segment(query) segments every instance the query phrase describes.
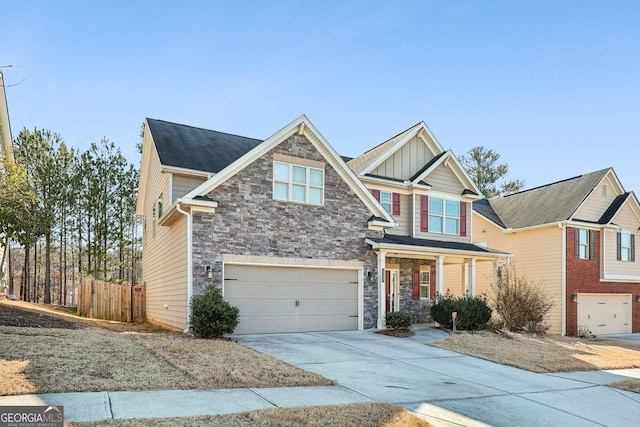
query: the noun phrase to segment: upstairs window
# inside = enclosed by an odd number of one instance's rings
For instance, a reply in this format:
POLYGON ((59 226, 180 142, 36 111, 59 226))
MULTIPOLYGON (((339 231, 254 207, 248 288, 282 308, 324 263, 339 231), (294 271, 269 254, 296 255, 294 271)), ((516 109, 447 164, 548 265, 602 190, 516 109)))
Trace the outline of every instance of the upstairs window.
POLYGON ((158 207, 158 218, 162 217, 163 213, 163 195, 164 194, 160 193, 157 203, 158 207))
POLYGON ((455 235, 459 235, 460 209, 460 202, 440 199, 433 197, 429 197, 429 218, 428 231, 434 233, 441 233, 455 235))
POLYGON ((635 235, 627 233, 617 233, 617 261, 634 262, 635 260, 635 235))
POLYGON ((380 194, 380 202, 382 206, 388 213, 392 213, 392 193, 388 192, 381 191, 380 194))
POLYGON ((596 234, 595 230, 579 229, 575 229, 575 257, 581 259, 595 259, 595 248, 596 244, 595 239, 596 234))
POLYGON ((273 196, 275 200, 291 201, 309 204, 322 205, 324 202, 324 171, 321 169, 279 162, 274 162, 273 175, 274 173, 273 196))

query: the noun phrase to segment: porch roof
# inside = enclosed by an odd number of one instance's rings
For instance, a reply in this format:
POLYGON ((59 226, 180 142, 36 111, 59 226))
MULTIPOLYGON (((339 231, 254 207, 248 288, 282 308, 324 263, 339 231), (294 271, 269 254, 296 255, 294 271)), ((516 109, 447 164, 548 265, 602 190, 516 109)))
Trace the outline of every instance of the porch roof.
POLYGON ((411 251, 422 254, 426 253, 461 256, 472 257, 503 258, 512 255, 509 253, 469 243, 425 239, 415 238, 407 236, 399 236, 386 234, 381 238, 366 238, 367 243, 371 245, 373 249, 381 249, 411 251))

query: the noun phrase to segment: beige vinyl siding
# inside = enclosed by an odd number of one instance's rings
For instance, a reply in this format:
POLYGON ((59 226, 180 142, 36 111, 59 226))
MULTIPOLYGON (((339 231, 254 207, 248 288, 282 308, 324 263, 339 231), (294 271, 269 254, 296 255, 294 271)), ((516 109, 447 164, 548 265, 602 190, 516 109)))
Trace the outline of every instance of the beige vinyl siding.
POLYGON ((410 178, 434 157, 433 153, 429 150, 427 146, 421 138, 414 137, 370 173, 381 176, 406 180, 410 178))
MULTIPOLYGON (((531 281, 542 282, 555 303, 546 320, 550 327, 549 333, 562 334, 562 261, 563 257, 562 244, 562 229, 556 226, 505 234, 501 229, 481 216, 474 213, 473 226, 474 242, 485 242, 488 247, 514 254, 512 260, 516 265, 519 275, 526 275, 531 281)), ((488 263, 478 263, 477 268, 476 293, 488 292, 491 296, 489 288, 493 276, 492 265, 488 263)))
POLYGON ((621 226, 620 232, 630 234, 635 234, 635 262, 621 261, 617 261, 617 239, 616 235, 619 230, 604 230, 604 247, 602 260, 604 265, 603 272, 603 279, 615 279, 636 280, 640 281, 640 253, 638 249, 640 242, 638 231, 639 222, 628 204, 625 204, 614 218, 613 222, 621 226))
POLYGON ((407 236, 411 235, 412 225, 412 213, 411 206, 412 196, 408 195, 400 194, 400 215, 391 215, 398 224, 398 226, 387 230, 388 233, 396 235, 407 236))
POLYGON ((572 217, 575 219, 590 221, 598 221, 602 215, 607 209, 618 195, 616 192, 617 185, 612 180, 611 174, 609 174, 589 196, 585 202, 572 217), (607 186, 606 196, 603 192, 603 186, 607 186))
MULTIPOLYGON (((187 325, 187 285, 186 258, 187 254, 186 243, 186 218, 181 218, 170 227, 160 226, 157 222, 157 210, 155 222, 152 213, 160 193, 168 194, 169 188, 169 175, 161 173, 161 167, 157 153, 153 147, 149 164, 147 187, 145 194, 144 211, 146 226, 143 249, 143 280, 146 285, 147 311, 147 318, 152 321, 177 328, 184 329, 187 325), (168 309, 163 308, 164 304, 168 304, 168 309)), ((164 211, 170 208, 165 201, 164 211)))
POLYGON ((204 182, 207 179, 196 177, 176 175, 172 175, 172 194, 171 203, 176 202, 174 201, 183 196, 204 182))
POLYGON ((461 195, 465 188, 461 183, 459 179, 450 168, 442 164, 423 179, 432 187, 433 191, 449 193, 457 196, 461 195))
MULTIPOLYGON (((466 224, 467 236, 453 235, 442 233, 421 232, 420 206, 421 200, 420 195, 416 195, 414 208, 415 224, 415 238, 428 239, 433 239, 452 242, 470 243, 472 242, 471 217, 471 203, 467 201, 467 217, 466 224)), ((436 197, 440 198, 440 196, 432 196, 427 194, 428 197, 436 197)))

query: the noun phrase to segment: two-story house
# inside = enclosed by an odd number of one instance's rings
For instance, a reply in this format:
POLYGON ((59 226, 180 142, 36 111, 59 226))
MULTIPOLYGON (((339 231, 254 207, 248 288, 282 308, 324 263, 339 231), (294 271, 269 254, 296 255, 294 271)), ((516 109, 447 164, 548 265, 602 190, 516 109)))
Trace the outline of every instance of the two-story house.
POLYGON ((383 327, 386 312, 402 310, 413 312, 416 321, 423 320, 436 292, 448 288, 443 275, 448 268, 457 271, 460 291, 476 289, 476 265, 488 263, 493 270, 506 254, 473 244, 471 205, 479 193, 451 151, 444 151, 423 122, 346 163, 306 117, 301 116, 264 141, 147 118, 145 124, 137 212, 143 219, 143 280, 146 285, 147 315, 151 321, 179 329, 188 329, 189 301, 211 282, 221 289, 225 298, 240 309, 239 333, 345 330, 383 327))
MULTIPOLYGON (((512 253, 517 270, 531 280, 542 284, 556 303, 548 317, 549 332, 576 335, 580 329, 596 334, 640 332, 640 262, 636 260, 635 243, 640 227, 640 206, 634 193, 625 191, 613 170, 609 168, 502 197, 474 202, 473 224, 474 240, 479 244, 493 246, 512 253)), ((485 291, 490 280, 480 280, 479 291, 485 291)), ((493 272, 480 269, 479 274, 483 277, 490 277, 493 272)))

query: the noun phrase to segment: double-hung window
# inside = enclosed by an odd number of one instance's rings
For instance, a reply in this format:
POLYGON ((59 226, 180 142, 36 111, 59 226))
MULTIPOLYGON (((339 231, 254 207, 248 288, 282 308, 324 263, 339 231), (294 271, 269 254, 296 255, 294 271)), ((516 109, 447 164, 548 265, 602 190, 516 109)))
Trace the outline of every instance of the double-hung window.
POLYGON ((380 194, 380 203, 385 210, 389 213, 393 212, 392 211, 392 193, 383 191, 381 191, 380 194))
POLYGON ((578 229, 577 248, 577 252, 578 258, 583 259, 589 259, 589 231, 585 229, 578 229))
POLYGON ((435 233, 441 233, 455 235, 459 235, 460 207, 459 202, 429 197, 429 231, 435 233))
POLYGON ((276 200, 291 201, 309 204, 322 205, 324 202, 324 170, 311 167, 280 162, 274 162, 273 171, 274 176, 273 193, 273 198, 276 200))
POLYGON ((430 271, 421 271, 420 274, 420 299, 430 299, 430 271))
POLYGON ((635 235, 627 233, 617 233, 617 260, 622 261, 631 262, 635 262, 635 235))

